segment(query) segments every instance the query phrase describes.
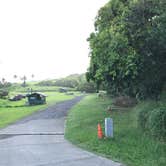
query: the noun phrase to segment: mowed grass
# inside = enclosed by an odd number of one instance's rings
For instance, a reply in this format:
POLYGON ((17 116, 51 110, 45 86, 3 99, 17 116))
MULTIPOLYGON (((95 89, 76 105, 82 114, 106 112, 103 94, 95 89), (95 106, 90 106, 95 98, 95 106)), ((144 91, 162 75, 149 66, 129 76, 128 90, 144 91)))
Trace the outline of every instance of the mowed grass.
POLYGON ((48 92, 44 93, 47 95, 47 104, 41 105, 30 106, 26 105, 27 99, 24 99, 20 101, 11 101, 0 99, 0 128, 2 128, 16 121, 37 111, 48 107, 50 105, 63 101, 71 99, 75 96, 72 95, 70 96, 62 93, 54 92, 48 92))
POLYGON ((158 141, 150 137, 145 135, 138 129, 137 124, 137 114, 140 108, 144 106, 145 103, 138 105, 136 108, 125 111, 114 111, 110 113, 107 112, 106 109, 111 104, 111 100, 109 98, 101 99, 97 98, 95 94, 88 96, 73 108, 70 112, 67 120, 65 137, 73 143, 84 149, 88 150, 109 158, 115 161, 118 161, 129 166, 166 166, 166 143, 158 141), (104 131, 104 118, 112 116, 114 123, 114 139, 105 139, 99 140, 97 137, 97 124, 101 122, 103 131, 104 131))

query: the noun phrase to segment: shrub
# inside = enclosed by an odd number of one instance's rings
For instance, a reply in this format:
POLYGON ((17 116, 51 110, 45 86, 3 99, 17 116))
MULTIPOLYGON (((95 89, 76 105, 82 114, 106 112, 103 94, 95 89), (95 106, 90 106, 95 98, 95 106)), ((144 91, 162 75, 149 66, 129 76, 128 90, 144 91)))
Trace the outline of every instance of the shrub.
POLYGON ((46 81, 42 81, 37 84, 37 85, 42 86, 55 86, 55 83, 53 81, 49 80, 44 80, 46 81))
POLYGON ((141 110, 140 111, 138 115, 138 123, 139 127, 141 127, 142 130, 143 128, 144 132, 147 128, 147 123, 149 115, 151 111, 151 109, 147 108, 145 108, 141 110))
POLYGON ((120 96, 116 98, 115 99, 113 102, 114 105, 124 107, 131 107, 136 105, 137 103, 136 99, 134 98, 132 98, 128 96, 120 96))
POLYGON ((166 138, 166 109, 162 108, 155 108, 157 109, 153 109, 149 115, 148 122, 147 120, 147 125, 149 129, 150 134, 157 137, 161 139, 166 138))
POLYGON ((157 138, 161 139, 165 139, 166 137, 166 109, 161 107, 153 109, 149 109, 145 108, 140 111, 138 115, 138 124, 141 129, 147 133, 157 138))
POLYGON ((78 81, 75 79, 69 78, 71 79, 67 78, 69 79, 66 78, 61 79, 57 80, 56 79, 55 86, 65 87, 74 88, 76 88, 78 85, 78 81))
POLYGON ((8 96, 9 92, 5 90, 0 90, 0 98, 4 98, 8 96))
POLYGON ((79 91, 84 91, 88 93, 92 93, 96 92, 96 88, 94 83, 92 82, 86 82, 81 84, 77 87, 78 92, 79 91))

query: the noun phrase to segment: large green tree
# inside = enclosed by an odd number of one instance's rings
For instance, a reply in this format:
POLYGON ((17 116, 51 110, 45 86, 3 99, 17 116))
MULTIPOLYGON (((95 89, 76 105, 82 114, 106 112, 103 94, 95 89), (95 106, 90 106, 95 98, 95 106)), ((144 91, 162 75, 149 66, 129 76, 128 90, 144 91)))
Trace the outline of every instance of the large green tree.
POLYGON ((108 92, 116 95, 125 94, 132 96, 146 97, 149 96, 156 96, 160 93, 166 78, 165 70, 166 63, 165 65, 166 60, 165 56, 166 50, 165 44, 166 40, 166 35, 165 31, 166 19, 165 9, 166 5, 164 0, 129 0, 131 1, 123 0, 112 0, 99 10, 95 23, 95 32, 92 33, 88 39, 91 50, 90 54, 91 56, 90 66, 87 73, 87 79, 95 81, 98 86, 104 83, 108 92))

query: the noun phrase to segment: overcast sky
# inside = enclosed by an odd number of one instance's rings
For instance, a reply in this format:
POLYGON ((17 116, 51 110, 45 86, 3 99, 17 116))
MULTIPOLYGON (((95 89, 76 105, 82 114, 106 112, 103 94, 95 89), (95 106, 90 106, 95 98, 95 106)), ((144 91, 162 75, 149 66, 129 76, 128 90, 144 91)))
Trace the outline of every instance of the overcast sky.
POLYGON ((93 27, 95 17, 99 8, 103 6, 109 0, 1 0, 0 3, 0 79, 4 76, 7 80, 12 81, 14 75, 22 76, 25 75, 30 79, 30 75, 34 74, 36 80, 42 79, 63 77, 64 76, 75 73, 81 73, 86 72, 89 62, 88 54, 89 52, 87 39, 90 33, 94 30, 94 25, 93 27))

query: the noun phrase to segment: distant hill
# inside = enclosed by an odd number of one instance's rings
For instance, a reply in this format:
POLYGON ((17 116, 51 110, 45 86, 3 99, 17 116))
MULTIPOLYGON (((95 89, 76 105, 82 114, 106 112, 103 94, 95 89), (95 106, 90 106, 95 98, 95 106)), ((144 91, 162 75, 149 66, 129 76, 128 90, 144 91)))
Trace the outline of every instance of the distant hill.
POLYGON ((84 73, 82 74, 72 74, 66 77, 58 79, 51 80, 47 80, 39 82, 37 85, 44 86, 55 86, 64 87, 75 88, 73 89, 83 91, 90 92, 95 92, 95 88, 96 90, 94 83, 90 82, 89 84, 86 80, 86 77, 84 73))

